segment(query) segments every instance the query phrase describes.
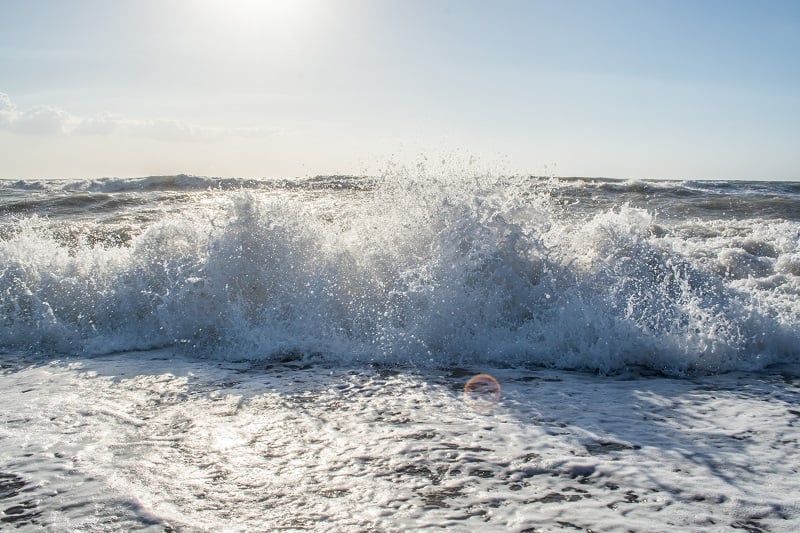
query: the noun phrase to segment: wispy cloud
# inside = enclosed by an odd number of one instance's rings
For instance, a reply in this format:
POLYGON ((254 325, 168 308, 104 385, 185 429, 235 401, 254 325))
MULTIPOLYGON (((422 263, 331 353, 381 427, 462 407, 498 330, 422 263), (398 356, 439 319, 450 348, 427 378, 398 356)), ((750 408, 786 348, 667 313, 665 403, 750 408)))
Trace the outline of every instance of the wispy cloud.
POLYGON ((56 135, 125 136, 189 142, 206 142, 229 137, 269 137, 284 134, 283 130, 275 128, 252 127, 246 128, 220 128, 196 125, 181 120, 132 118, 108 113, 104 113, 88 116, 79 116, 60 109, 45 105, 37 105, 27 109, 19 109, 7 94, 0 92, 0 130, 8 131, 16 134, 50 136, 56 135))
POLYGON ((26 110, 19 110, 6 93, 0 93, 0 128, 21 134, 42 135, 56 135, 65 133, 65 127, 72 119, 71 115, 61 110, 47 106, 39 105, 26 110))

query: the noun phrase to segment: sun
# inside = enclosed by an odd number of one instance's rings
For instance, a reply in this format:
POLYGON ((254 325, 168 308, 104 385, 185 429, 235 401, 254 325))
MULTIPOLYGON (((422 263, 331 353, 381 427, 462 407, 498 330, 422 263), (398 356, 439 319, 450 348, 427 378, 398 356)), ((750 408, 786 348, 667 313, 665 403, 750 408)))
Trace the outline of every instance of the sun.
POLYGON ((199 21, 201 27, 210 29, 213 34, 221 36, 224 41, 218 45, 223 46, 255 46, 261 43, 274 43, 292 42, 302 39, 309 39, 327 6, 319 0, 198 0, 188 4, 193 13, 193 18, 199 21))
POLYGON ((306 0, 203 0, 201 9, 206 9, 208 14, 214 17, 219 24, 231 24, 245 30, 250 27, 260 27, 273 30, 280 27, 293 26, 301 21, 311 13, 312 1, 306 0))
POLYGON ((337 24, 346 19, 351 10, 346 3, 340 3, 327 0, 176 0, 176 3, 165 2, 162 10, 170 14, 170 19, 176 24, 182 24, 206 35, 211 43, 221 46, 256 46, 266 43, 273 46, 305 40, 315 41, 315 32, 320 31, 329 24, 337 24))

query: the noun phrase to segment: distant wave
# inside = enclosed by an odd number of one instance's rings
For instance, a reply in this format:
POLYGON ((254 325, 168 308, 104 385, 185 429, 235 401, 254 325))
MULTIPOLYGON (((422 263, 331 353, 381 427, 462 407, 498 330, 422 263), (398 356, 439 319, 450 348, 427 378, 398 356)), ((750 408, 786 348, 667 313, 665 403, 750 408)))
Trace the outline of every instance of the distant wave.
POLYGON ((360 188, 369 185, 369 179, 351 176, 318 176, 310 178, 282 179, 224 178, 196 176, 180 174, 171 176, 153 176, 138 178, 101 178, 86 180, 0 180, 0 189, 14 189, 26 191, 55 191, 105 193, 176 191, 221 190, 249 190, 291 188, 314 189, 360 188))

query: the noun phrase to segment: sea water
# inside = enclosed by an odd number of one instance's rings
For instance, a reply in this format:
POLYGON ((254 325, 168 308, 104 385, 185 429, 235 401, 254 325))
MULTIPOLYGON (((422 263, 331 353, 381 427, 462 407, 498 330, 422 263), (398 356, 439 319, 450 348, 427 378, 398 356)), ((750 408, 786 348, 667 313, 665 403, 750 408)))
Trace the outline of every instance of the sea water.
POLYGON ((592 530, 706 530, 795 531, 800 525, 797 480, 800 412, 800 184, 785 183, 623 181, 494 176, 459 172, 420 175, 396 171, 380 177, 327 176, 309 179, 237 180, 188 176, 62 181, 0 181, 0 338, 3 402, 0 421, 0 520, 10 527, 59 530, 403 530, 430 527, 507 531, 592 530), (496 378, 500 400, 470 397, 463 387, 477 373, 496 378))

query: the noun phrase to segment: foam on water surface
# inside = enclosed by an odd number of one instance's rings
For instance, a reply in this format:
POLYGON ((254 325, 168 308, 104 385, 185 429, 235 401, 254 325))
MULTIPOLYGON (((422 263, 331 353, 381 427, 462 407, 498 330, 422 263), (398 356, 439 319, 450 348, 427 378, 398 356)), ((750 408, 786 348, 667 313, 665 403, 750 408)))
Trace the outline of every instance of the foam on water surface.
MULTIPOLYGON (((147 180, 158 200, 139 194, 136 181, 121 189, 128 201, 93 221, 75 214, 25 216, 4 224, 0 241, 0 310, 0 347, 10 351, 96 354, 171 346, 204 356, 278 358, 294 353, 318 354, 329 361, 403 363, 438 366, 478 363, 544 366, 613 372, 636 364, 673 375, 763 368, 771 363, 795 361, 800 347, 798 255, 800 251, 800 224, 790 219, 675 217, 624 204, 606 210, 563 205, 574 185, 513 178, 455 176, 420 179, 407 177, 367 181, 338 179, 240 191, 199 189, 189 177, 147 180)), ((662 204, 678 212, 682 196, 662 204)), ((666 185, 648 185, 641 190, 669 190, 666 185)))
POLYGON ((795 184, 672 183, 537 179, 452 173, 441 176, 397 172, 380 178, 323 177, 309 180, 222 180, 184 176, 56 182, 0 182, 0 391, 0 519, 4 525, 59 530, 402 530, 438 527, 468 531, 631 530, 701 530, 798 531, 798 348, 800 344, 800 191, 795 184))
POLYGON ((666 529, 704 531, 739 528, 755 531, 796 531, 800 520, 797 493, 800 382, 796 368, 752 374, 739 373, 684 379, 607 377, 552 370, 455 369, 445 372, 418 372, 387 368, 349 368, 291 363, 266 366, 262 363, 203 361, 162 351, 19 365, 10 361, 0 379, 5 405, 0 426, 0 509, 5 524, 58 529, 299 530, 402 530, 441 527, 457 530, 546 531, 561 528, 601 531, 666 529), (477 373, 489 373, 503 386, 501 400, 488 410, 464 398, 464 385, 477 373))

